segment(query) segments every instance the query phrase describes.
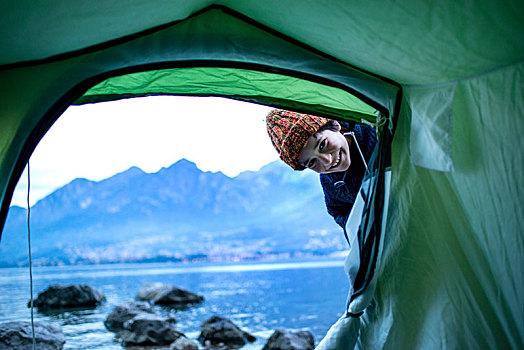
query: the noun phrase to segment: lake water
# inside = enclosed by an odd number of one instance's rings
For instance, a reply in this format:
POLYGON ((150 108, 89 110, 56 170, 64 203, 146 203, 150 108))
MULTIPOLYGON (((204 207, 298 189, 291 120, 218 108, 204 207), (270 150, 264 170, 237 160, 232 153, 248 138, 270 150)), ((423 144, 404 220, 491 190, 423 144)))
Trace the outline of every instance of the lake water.
MULTIPOLYGON (((65 349, 122 349, 120 344, 102 323, 115 305, 134 299, 141 286, 146 283, 159 282, 176 285, 204 296, 205 300, 202 304, 184 311, 177 311, 163 307, 155 307, 158 314, 174 316, 177 320, 177 329, 195 340, 200 333, 200 326, 203 321, 214 315, 230 318, 237 325, 257 337, 257 342, 244 346, 244 350, 261 349, 276 328, 306 329, 313 333, 316 345, 344 310, 348 283, 343 268, 343 260, 320 260, 299 262, 243 263, 218 265, 206 264, 133 264, 86 266, 42 267, 33 269, 33 292, 35 297, 52 284, 87 284, 100 290, 107 299, 105 303, 93 310, 66 312, 46 316, 35 311, 35 321, 43 320, 60 324, 66 337, 65 349)), ((29 268, 2 268, 0 272, 0 322, 18 320, 30 321, 30 309, 26 307, 30 296, 29 268)))

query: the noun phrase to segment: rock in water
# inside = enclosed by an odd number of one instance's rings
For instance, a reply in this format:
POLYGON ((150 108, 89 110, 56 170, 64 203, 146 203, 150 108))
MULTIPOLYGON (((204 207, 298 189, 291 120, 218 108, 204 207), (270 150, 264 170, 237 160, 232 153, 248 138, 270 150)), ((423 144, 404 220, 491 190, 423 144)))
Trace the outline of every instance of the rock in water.
MULTIPOLYGON (((52 285, 46 290, 40 293, 34 302, 34 306, 41 310, 71 309, 74 308, 86 308, 95 307, 106 299, 104 295, 97 290, 87 285, 70 285, 66 286, 56 285, 52 285)), ((30 307, 30 300, 27 306, 30 307)))
POLYGON ((203 297, 194 293, 175 286, 167 285, 160 283, 156 283, 152 284, 144 285, 139 291, 136 298, 140 300, 152 300, 155 304, 169 306, 176 308, 184 308, 194 304, 201 303, 204 299, 203 297))
POLYGON ((170 350, 198 350, 198 344, 192 340, 189 339, 185 337, 179 337, 171 346, 170 350))
MULTIPOLYGON (((8 322, 0 323, 0 349, 32 350, 33 346, 32 331, 31 322, 14 321, 12 322, 8 322)), ((52 323, 40 322, 35 322, 35 331, 36 349, 41 350, 58 350, 62 349, 65 343, 65 339, 61 327, 52 323)))
POLYGON ((115 306, 104 322, 104 324, 109 331, 118 332, 124 330, 124 323, 140 314, 146 313, 149 314, 155 314, 150 304, 145 302, 134 301, 130 301, 125 303, 115 306))
POLYGON ((242 330, 231 321, 231 320, 217 316, 213 316, 201 324, 201 333, 198 339, 202 345, 206 345, 206 342, 210 342, 212 347, 216 347, 221 345, 221 343, 230 348, 239 348, 243 346, 248 342, 254 342, 257 338, 242 330))
POLYGON ((151 314, 142 313, 124 323, 124 329, 120 334, 124 346, 164 346, 169 345, 184 334, 176 330, 174 326, 175 322, 173 318, 166 318, 151 314))
POLYGON ((158 305, 164 305, 171 306, 177 308, 183 308, 195 304, 201 303, 205 299, 201 296, 183 289, 176 287, 174 287, 166 293, 160 295, 154 299, 154 303, 158 305))
POLYGON ((166 293, 172 288, 169 285, 158 282, 157 283, 147 284, 146 284, 142 286, 137 294, 136 299, 141 300, 145 300, 152 301, 160 294, 166 293))
POLYGON ((313 350, 315 346, 314 345, 314 338, 312 334, 308 331, 293 330, 283 329, 276 329, 268 340, 262 350, 313 350))

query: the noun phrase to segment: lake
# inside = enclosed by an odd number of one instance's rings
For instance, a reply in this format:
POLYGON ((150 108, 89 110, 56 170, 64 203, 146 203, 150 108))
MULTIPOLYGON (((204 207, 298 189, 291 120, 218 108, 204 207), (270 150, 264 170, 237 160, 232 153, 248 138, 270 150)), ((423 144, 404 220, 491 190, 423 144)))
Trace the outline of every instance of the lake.
MULTIPOLYGON (((155 306, 157 313, 176 317, 176 328, 190 338, 196 339, 200 333, 200 326, 203 321, 214 315, 230 318, 238 326, 257 337, 257 341, 241 348, 247 350, 261 349, 276 328, 306 329, 313 333, 316 345, 344 311, 348 283, 343 268, 343 259, 290 262, 270 262, 215 264, 132 264, 52 267, 33 268, 33 292, 35 297, 52 284, 87 284, 100 290, 106 296, 106 302, 94 310, 75 311, 46 315, 34 311, 35 321, 42 320, 56 323, 62 326, 66 339, 65 349, 122 349, 121 345, 102 324, 115 305, 134 299, 142 284, 158 282, 173 284, 204 296, 205 302, 182 312, 163 307, 155 306)), ((18 320, 30 321, 30 309, 26 307, 30 297, 29 268, 1 268, 0 273, 0 322, 18 320)))

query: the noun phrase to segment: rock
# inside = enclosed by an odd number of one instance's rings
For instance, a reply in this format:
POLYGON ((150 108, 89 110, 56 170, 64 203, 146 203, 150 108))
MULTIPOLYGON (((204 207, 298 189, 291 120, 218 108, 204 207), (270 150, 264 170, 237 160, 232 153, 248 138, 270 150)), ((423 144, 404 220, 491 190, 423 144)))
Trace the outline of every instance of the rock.
MULTIPOLYGON (((8 322, 0 323, 0 349, 32 350, 33 346, 32 331, 31 323, 23 321, 14 321, 12 322, 8 322)), ((36 348, 40 350, 53 350, 62 349, 65 343, 65 339, 61 327, 55 324, 43 322, 34 322, 35 332, 36 348)))
POLYGON ((123 330, 120 334, 120 336, 124 346, 145 346, 149 345, 156 346, 164 346, 169 345, 184 334, 176 330, 174 326, 175 322, 174 319, 161 317, 153 314, 142 313, 129 320, 124 323, 123 330))
POLYGON ((170 350, 198 350, 198 345, 196 342, 185 337, 179 337, 171 346, 170 350))
POLYGON ((184 308, 190 305, 201 303, 204 299, 202 296, 196 294, 178 287, 167 285, 160 283, 153 283, 155 284, 144 285, 139 291, 136 298, 139 300, 151 300, 155 303, 153 304, 170 306, 176 308, 184 308))
POLYGON ((155 299, 159 294, 167 293, 171 288, 171 286, 158 282, 157 283, 147 284, 143 285, 140 289, 136 297, 136 299, 141 300, 146 300, 151 301, 155 299))
POLYGON ((201 333, 198 338, 199 342, 203 345, 211 344, 212 347, 222 347, 222 345, 232 348, 239 348, 243 346, 248 342, 254 342, 257 338, 242 330, 231 321, 227 319, 217 316, 213 316, 201 324, 201 333))
MULTIPOLYGON (((70 285, 66 286, 56 285, 51 285, 48 289, 40 293, 34 302, 34 306, 41 310, 69 309, 76 308, 86 308, 95 307, 105 300, 105 296, 97 290, 87 285, 70 285)), ((27 306, 30 307, 30 300, 27 306)))
POLYGON ((315 346, 314 343, 314 338, 312 334, 308 331, 293 330, 283 329, 277 329, 270 337, 266 343, 262 350, 313 350, 315 346))
POLYGON ((151 314, 155 314, 150 304, 145 302, 134 301, 130 301, 125 303, 115 306, 104 322, 105 327, 110 331, 117 332, 124 330, 124 323, 140 314, 144 313, 151 314))
POLYGON ((154 299, 154 303, 158 305, 168 305, 177 308, 182 308, 191 305, 200 303, 205 299, 201 296, 196 294, 177 287, 174 287, 166 293, 163 293, 154 299))

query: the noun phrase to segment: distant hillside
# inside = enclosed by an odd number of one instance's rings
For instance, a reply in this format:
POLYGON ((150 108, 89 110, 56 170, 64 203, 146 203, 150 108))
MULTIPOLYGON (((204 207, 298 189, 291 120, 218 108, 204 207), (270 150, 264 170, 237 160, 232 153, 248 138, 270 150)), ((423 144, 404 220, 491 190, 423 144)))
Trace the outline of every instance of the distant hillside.
MULTIPOLYGON (((267 165, 256 172, 248 171, 231 178, 221 173, 202 172, 191 161, 181 160, 171 166, 150 175, 135 167, 98 182, 82 179, 76 179, 35 204, 31 210, 32 253, 35 265, 181 260, 206 259, 210 260, 251 259, 277 255, 283 256, 296 255, 325 254, 347 248, 341 230, 326 212, 318 175, 311 172, 294 172, 279 161, 267 165)), ((11 206, 0 244, 0 266, 27 265, 27 210, 11 206)))

